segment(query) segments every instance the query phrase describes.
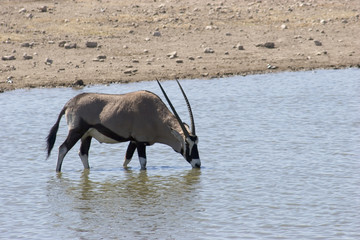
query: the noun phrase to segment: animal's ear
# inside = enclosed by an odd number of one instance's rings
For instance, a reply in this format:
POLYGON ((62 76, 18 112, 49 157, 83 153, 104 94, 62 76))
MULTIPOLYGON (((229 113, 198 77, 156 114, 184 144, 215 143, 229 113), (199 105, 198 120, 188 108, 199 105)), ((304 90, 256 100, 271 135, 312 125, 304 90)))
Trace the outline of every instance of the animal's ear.
POLYGON ((191 132, 190 129, 189 125, 184 122, 183 123, 186 129, 189 133, 191 132))

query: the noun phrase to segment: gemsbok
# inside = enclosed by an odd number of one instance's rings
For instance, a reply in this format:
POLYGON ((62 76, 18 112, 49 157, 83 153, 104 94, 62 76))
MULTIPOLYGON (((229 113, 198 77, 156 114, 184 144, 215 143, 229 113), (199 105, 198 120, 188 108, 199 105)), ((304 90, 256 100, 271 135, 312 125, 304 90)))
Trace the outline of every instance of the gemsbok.
POLYGON ((142 170, 146 170, 146 147, 158 143, 166 144, 182 155, 194 168, 200 168, 201 164, 198 151, 198 137, 196 136, 194 119, 189 101, 183 89, 178 81, 177 82, 184 97, 188 108, 191 122, 191 130, 180 118, 159 81, 157 81, 173 113, 169 110, 161 99, 154 93, 147 91, 139 91, 123 94, 82 93, 69 100, 62 109, 55 124, 51 129, 47 137, 47 157, 49 157, 55 142, 58 129, 61 118, 65 114, 69 131, 66 139, 59 149, 56 171, 60 173, 63 160, 68 151, 81 139, 81 143, 79 155, 85 169, 89 168, 88 156, 92 137, 101 143, 117 143, 130 141, 125 155, 125 159, 123 165, 126 168, 130 161, 136 149, 137 149, 140 164, 142 170))

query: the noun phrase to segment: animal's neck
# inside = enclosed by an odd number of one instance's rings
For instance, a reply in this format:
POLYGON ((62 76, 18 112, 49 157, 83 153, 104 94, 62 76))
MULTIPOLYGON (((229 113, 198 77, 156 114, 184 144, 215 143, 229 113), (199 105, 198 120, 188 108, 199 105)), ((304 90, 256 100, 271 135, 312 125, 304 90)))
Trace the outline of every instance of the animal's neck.
POLYGON ((170 128, 169 126, 169 130, 167 134, 161 138, 160 137, 159 142, 167 145, 173 148, 176 152, 180 153, 183 151, 184 141, 184 137, 182 131, 177 128, 170 128))

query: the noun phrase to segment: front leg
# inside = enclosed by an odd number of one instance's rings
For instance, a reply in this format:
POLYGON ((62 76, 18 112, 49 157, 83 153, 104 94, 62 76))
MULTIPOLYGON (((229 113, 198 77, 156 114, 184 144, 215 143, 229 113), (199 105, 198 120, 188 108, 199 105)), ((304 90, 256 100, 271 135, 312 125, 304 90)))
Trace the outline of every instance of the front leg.
POLYGON ((138 143, 137 144, 137 148, 139 160, 141 168, 141 170, 146 170, 146 162, 147 164, 146 155, 146 143, 140 143, 142 142, 138 143))
POLYGON ((124 162, 123 165, 124 168, 127 168, 127 166, 130 162, 137 147, 137 146, 136 142, 130 141, 130 142, 127 149, 124 162))

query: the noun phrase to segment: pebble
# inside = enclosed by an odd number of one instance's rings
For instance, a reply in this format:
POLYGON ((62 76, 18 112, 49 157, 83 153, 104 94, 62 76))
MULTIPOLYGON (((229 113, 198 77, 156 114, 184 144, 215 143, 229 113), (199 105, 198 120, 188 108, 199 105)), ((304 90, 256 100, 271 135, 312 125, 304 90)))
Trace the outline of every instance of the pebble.
POLYGON ((264 45, 264 47, 269 48, 275 48, 275 43, 271 42, 266 42, 264 45))
POLYGON ((314 42, 316 46, 322 46, 322 43, 320 41, 316 40, 314 42))
POLYGON ((39 9, 40 12, 47 12, 48 8, 47 6, 41 6, 39 9))
POLYGON ((3 56, 2 59, 3 61, 7 61, 14 60, 16 59, 14 55, 9 55, 11 56, 3 56))
POLYGON ((47 65, 51 65, 53 62, 53 60, 49 58, 46 58, 45 61, 46 66, 47 65))
POLYGON ((22 42, 21 47, 29 47, 34 45, 27 42, 24 43, 23 44, 22 42))
POLYGON ((237 44, 236 47, 236 49, 240 50, 244 50, 244 48, 241 44, 237 44))
POLYGON ((208 47, 204 49, 204 53, 214 53, 215 52, 212 48, 208 47))
POLYGON ((263 44, 258 44, 254 46, 258 47, 273 48, 275 48, 275 43, 271 42, 267 42, 263 44))
POLYGON ((153 36, 160 37, 161 35, 162 34, 158 31, 155 31, 153 34, 153 36))
POLYGON ((177 57, 177 53, 175 50, 174 52, 168 53, 167 56, 171 59, 173 59, 177 57))
POLYGON ((267 64, 267 68, 270 69, 276 69, 279 67, 269 64, 267 64))
POLYGON ((85 47, 91 48, 95 48, 99 45, 98 44, 97 42, 87 41, 85 45, 87 46, 85 47))
POLYGON ((81 86, 85 86, 84 82, 82 81, 84 80, 78 79, 80 80, 76 80, 72 85, 73 86, 80 87, 81 86))
POLYGON ((19 11, 19 13, 25 13, 27 10, 25 8, 21 8, 19 11))
POLYGON ((175 61, 177 62, 175 63, 183 63, 183 60, 179 59, 175 61))
POLYGON ((34 59, 33 58, 33 56, 27 55, 25 52, 23 55, 23 59, 26 60, 34 59))
POLYGON ((63 40, 59 42, 58 45, 60 47, 64 47, 64 45, 68 42, 65 40, 63 40))
POLYGON ((64 46, 65 49, 72 49, 77 47, 77 44, 75 43, 65 43, 64 46))

